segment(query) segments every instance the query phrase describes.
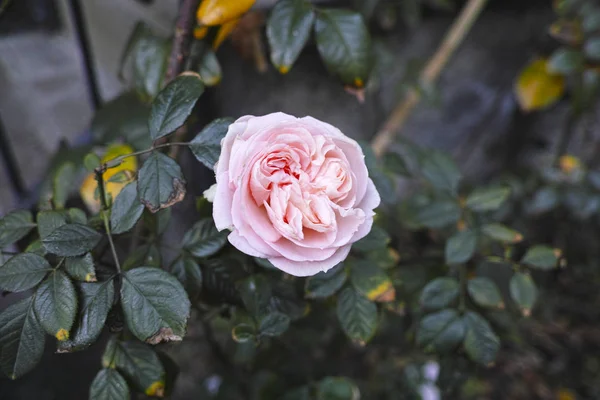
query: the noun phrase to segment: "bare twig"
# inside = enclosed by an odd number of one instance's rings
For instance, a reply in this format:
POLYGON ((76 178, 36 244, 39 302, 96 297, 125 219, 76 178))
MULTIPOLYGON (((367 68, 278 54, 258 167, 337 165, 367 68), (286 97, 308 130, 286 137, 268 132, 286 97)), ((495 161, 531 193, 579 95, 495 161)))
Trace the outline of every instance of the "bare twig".
POLYGON ((165 84, 167 84, 177 76, 181 72, 185 59, 189 52, 190 35, 193 27, 195 13, 199 6, 200 0, 183 0, 179 10, 179 14, 177 19, 171 52, 168 62, 165 77, 165 84))
MULTIPOLYGON (((458 17, 454 22, 445 36, 443 41, 435 53, 428 62, 420 76, 421 83, 427 85, 431 84, 436 80, 451 56, 462 42, 482 11, 488 0, 469 0, 458 17)), ((394 137, 404 124, 413 109, 418 103, 420 99, 420 95, 415 89, 411 89, 401 103, 395 109, 384 124, 380 131, 376 134, 372 142, 372 148, 377 156, 381 156, 394 139, 394 137)))
POLYGON ((106 198, 106 194, 103 175, 106 170, 106 165, 98 167, 95 171, 95 177, 98 184, 99 191, 102 207, 101 213, 103 220, 106 232, 110 246, 117 273, 121 274, 121 267, 114 242, 112 236, 111 228, 110 223, 108 219, 108 213, 109 207, 106 198))

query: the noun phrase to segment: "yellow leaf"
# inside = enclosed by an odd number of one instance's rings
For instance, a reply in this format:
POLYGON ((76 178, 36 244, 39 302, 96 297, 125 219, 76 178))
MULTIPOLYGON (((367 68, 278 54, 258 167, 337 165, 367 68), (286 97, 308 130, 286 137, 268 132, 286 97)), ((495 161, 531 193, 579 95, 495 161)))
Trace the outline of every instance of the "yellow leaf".
POLYGON ((570 45, 574 46, 579 45, 583 41, 584 37, 582 30, 581 25, 578 20, 570 20, 560 19, 552 24, 549 29, 549 34, 557 40, 570 45))
POLYGON ((165 387, 164 382, 162 381, 157 381, 153 383, 144 391, 147 396, 160 397, 164 397, 165 387))
POLYGON ((62 341, 68 340, 69 336, 69 332, 65 329, 61 329, 56 333, 55 338, 56 336, 57 340, 62 341))
POLYGON ((214 40, 213 45, 213 50, 217 50, 220 46, 227 38, 232 32, 235 28, 239 22, 239 19, 235 19, 224 24, 220 27, 214 40))
POLYGON ((194 28, 193 35, 195 39, 200 40, 204 38, 208 32, 208 27, 204 26, 198 26, 194 28))
POLYGON ((395 300, 396 293, 391 281, 389 280, 385 280, 371 290, 367 294, 368 299, 372 301, 383 302, 390 302, 395 300))
POLYGON ((546 108, 558 101, 563 95, 565 91, 565 80, 563 76, 549 72, 547 59, 537 59, 524 68, 517 80, 515 87, 518 102, 522 110, 527 112, 546 108))
POLYGON ((576 400, 576 396, 571 390, 564 388, 562 388, 558 390, 557 396, 557 400, 576 400))
POLYGON ((238 18, 252 7, 256 0, 203 0, 197 12, 197 20, 200 25, 211 26, 222 25, 238 18))
POLYGON ((580 170, 582 166, 581 161, 577 157, 570 155, 564 155, 559 158, 559 166, 562 171, 566 174, 570 174, 577 170, 580 170))
MULTIPOLYGON (((136 157, 127 157, 116 167, 107 169, 103 176, 105 184, 106 195, 114 200, 120 192, 133 178, 138 168, 136 157), (121 182, 108 182, 109 178, 123 171, 129 171, 131 174, 132 179, 126 180, 121 182)), ((80 188, 80 196, 90 211, 95 214, 99 212, 101 208, 101 202, 97 195, 97 182, 93 173, 86 177, 80 188)), ((133 153, 134 149, 130 146, 125 144, 116 144, 109 147, 100 162, 103 164, 120 156, 133 153)))

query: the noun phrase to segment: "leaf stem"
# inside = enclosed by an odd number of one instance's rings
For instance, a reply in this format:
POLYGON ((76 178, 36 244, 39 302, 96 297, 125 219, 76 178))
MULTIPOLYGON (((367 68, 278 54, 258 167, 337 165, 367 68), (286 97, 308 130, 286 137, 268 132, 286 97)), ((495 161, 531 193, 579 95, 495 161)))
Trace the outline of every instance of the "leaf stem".
POLYGON ((466 265, 462 264, 458 266, 459 272, 460 288, 462 289, 460 290, 459 309, 460 313, 464 313, 466 306, 467 279, 467 274, 466 265))
MULTIPOLYGON (((484 8, 488 0, 469 0, 446 34, 442 42, 435 53, 430 59, 422 72, 420 76, 421 83, 426 85, 431 84, 435 81, 450 58, 462 42, 484 8)), ((408 93, 401 103, 397 106, 384 124, 380 131, 376 134, 372 142, 372 147, 376 155, 380 157, 390 145, 398 131, 401 129, 411 112, 419 102, 421 97, 418 91, 413 88, 408 93)))
POLYGON ((102 207, 101 213, 104 223, 105 228, 110 246, 112 254, 118 274, 122 273, 121 272, 121 267, 113 240, 112 235, 110 224, 107 213, 109 207, 107 202, 104 182, 103 175, 107 168, 105 163, 103 166, 96 168, 95 177, 98 184, 99 191, 102 207))
POLYGON ((148 149, 143 150, 119 156, 109 160, 102 165, 96 169, 96 173, 101 169, 103 173, 107 169, 113 168, 121 164, 123 160, 130 157, 137 156, 149 153, 158 149, 173 146, 189 146, 191 142, 172 142, 170 143, 166 143, 155 145, 148 149))

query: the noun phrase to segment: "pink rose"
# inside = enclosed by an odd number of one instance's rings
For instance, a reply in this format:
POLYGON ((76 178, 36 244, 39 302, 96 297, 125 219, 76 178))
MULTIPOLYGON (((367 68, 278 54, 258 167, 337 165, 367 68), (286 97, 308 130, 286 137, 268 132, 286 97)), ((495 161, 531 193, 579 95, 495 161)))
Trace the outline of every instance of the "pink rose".
POLYGON ((259 117, 244 116, 231 125, 222 143, 222 149, 216 168, 216 192, 214 200, 213 216, 218 230, 232 229, 228 239, 233 246, 251 256, 266 258, 277 268, 295 276, 309 276, 331 268, 346 258, 353 243, 367 235, 373 223, 374 209, 380 204, 380 197, 368 173, 360 146, 335 127, 311 117, 297 118, 281 112, 259 117))

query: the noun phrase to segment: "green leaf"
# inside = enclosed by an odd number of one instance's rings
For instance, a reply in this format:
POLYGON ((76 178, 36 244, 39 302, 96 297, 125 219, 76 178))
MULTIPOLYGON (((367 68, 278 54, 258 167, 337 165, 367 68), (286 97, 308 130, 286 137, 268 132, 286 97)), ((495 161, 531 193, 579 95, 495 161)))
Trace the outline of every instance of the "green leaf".
POLYGON ((287 73, 295 62, 309 38, 315 17, 312 6, 304 0, 281 0, 275 5, 267 22, 266 34, 271 48, 271 60, 274 66, 283 74, 287 73))
POLYGON ((204 127, 201 132, 197 134, 195 138, 190 143, 190 148, 195 157, 208 168, 212 170, 217 162, 221 152, 221 141, 227 133, 229 126, 235 121, 230 118, 221 118, 213 121, 204 127))
POLYGON ((236 288, 235 282, 245 276, 244 272, 241 265, 230 257, 222 257, 218 259, 211 259, 203 260, 201 264, 203 272, 203 289, 207 292, 215 297, 220 301, 239 301, 239 297, 236 288))
POLYGON ((280 312, 272 312, 261 318, 259 324, 258 330, 260 335, 265 336, 274 337, 282 335, 286 331, 288 330, 290 323, 290 318, 286 315, 280 312))
POLYGON ((138 191, 136 182, 131 182, 125 186, 117 196, 112 206, 111 213, 111 224, 112 232, 116 234, 120 234, 128 231, 134 227, 142 215, 145 206, 142 204, 138 195, 138 191))
POLYGON ((121 268, 126 271, 140 266, 149 266, 153 267, 160 268, 162 260, 160 252, 155 244, 148 244, 142 245, 135 249, 133 253, 125 260, 121 268))
POLYGON ((593 11, 584 15, 582 24, 584 31, 589 33, 600 30, 600 10, 594 9, 593 11))
POLYGON ((143 165, 139 172, 138 181, 138 192, 140 197, 140 201, 153 213, 165 208, 169 207, 183 200, 186 192, 185 185, 186 183, 180 167, 175 160, 157 151, 153 151, 143 165))
POLYGON ((55 270, 41 283, 36 292, 34 304, 34 308, 39 321, 46 332, 61 341, 69 339, 70 331, 73 325, 77 311, 77 295, 74 287, 71 281, 65 273, 59 270, 55 270))
POLYGON ((228 231, 223 231, 219 232, 215 226, 212 218, 207 218, 199 221, 184 235, 183 242, 184 249, 188 251, 195 257, 206 257, 216 254, 227 242, 228 231))
POLYGON ((466 199, 466 206, 476 212, 480 212, 493 211, 499 209, 508 198, 511 192, 510 188, 506 187, 492 187, 490 188, 479 188, 473 191, 466 199))
POLYGON ((68 219, 70 223, 75 223, 82 224, 84 225, 88 223, 87 216, 83 210, 76 208, 71 208, 67 211, 68 215, 68 219))
POLYGON ((335 294, 344 284, 347 278, 347 273, 343 264, 339 264, 326 272, 321 272, 306 279, 305 284, 305 297, 311 299, 322 298, 326 298, 335 294))
POLYGON ((130 392, 126 381, 115 369, 103 369, 98 372, 91 385, 90 390, 90 400, 130 400, 130 392))
POLYGON ((482 227, 482 233, 494 240, 506 243, 517 243, 523 240, 522 234, 499 223, 491 223, 493 224, 488 224, 482 227))
POLYGON ((460 218, 461 214, 461 210, 459 206, 455 201, 447 200, 440 200, 420 207, 417 212, 416 221, 421 225, 428 228, 441 228, 457 222, 460 218))
POLYGON ((382 228, 377 225, 373 225, 371 230, 365 237, 353 244, 352 249, 360 252, 367 253, 377 249, 386 248, 390 242, 390 238, 387 232, 382 228))
POLYGON ((44 239, 42 241, 44 248, 50 253, 65 257, 71 257, 78 256, 90 251, 98 244, 102 237, 102 235, 91 228, 87 226, 79 224, 68 224, 62 226, 55 230, 44 239))
POLYGON ((81 350, 88 347, 96 341, 100 335, 104 326, 109 312, 113 304, 115 296, 113 280, 109 280, 101 283, 79 283, 80 312, 76 319, 75 323, 73 336, 70 340, 59 342, 59 351, 69 351, 81 350))
POLYGON ((170 266, 170 271, 181 283, 183 285, 191 300, 197 299, 200 293, 202 286, 202 273, 200 267, 191 257, 181 256, 170 266))
POLYGON ((590 59, 596 61, 600 61, 600 38, 596 37, 597 38, 591 38, 587 40, 586 41, 584 45, 584 51, 586 56, 590 59))
POLYGON ((67 218, 67 214, 63 211, 46 210, 44 211, 40 211, 37 215, 37 221, 38 231, 39 235, 42 240, 49 236, 53 231, 62 226, 68 224, 67 218))
POLYGON ((3 372, 11 379, 16 379, 21 377, 35 367, 40 360, 43 354, 45 342, 45 334, 38 321, 33 309, 33 299, 29 297, 7 307, 0 315, 0 366, 3 372))
POLYGON ((460 287, 458 282, 456 279, 447 277, 441 277, 433 280, 426 285, 421 294, 420 303, 425 309, 434 310, 443 308, 451 304, 458 296, 460 291, 460 287))
POLYGON ((477 235, 471 230, 464 230, 466 231, 458 232, 450 237, 446 243, 445 250, 445 262, 450 265, 464 263, 471 259, 475 251, 477 243, 477 235))
POLYGON ((337 312, 338 319, 342 328, 348 337, 353 341, 361 345, 365 345, 374 335, 377 329, 378 319, 377 306, 372 302, 360 295, 357 291, 352 288, 348 287, 341 292, 338 297, 337 312))
POLYGON ((421 321, 416 336, 417 345, 424 348, 427 352, 436 351, 442 353, 448 352, 454 349, 464 339, 466 330, 464 322, 455 310, 451 309, 446 309, 427 315, 421 321))
POLYGON ((557 254, 560 254, 559 251, 547 246, 541 245, 530 247, 521 260, 521 263, 526 264, 532 267, 544 270, 554 269, 557 266, 558 258, 557 254))
POLYGON ((568 75, 582 69, 584 62, 584 56, 580 51, 568 48, 560 48, 553 53, 549 61, 548 68, 550 72, 568 75))
POLYGON ((372 59, 371 38, 360 14, 346 10, 336 9, 320 9, 315 24, 315 31, 317 46, 320 54, 329 70, 340 77, 344 83, 362 87, 370 74, 372 59))
POLYGON ((383 156, 383 163, 384 169, 395 174, 403 176, 409 176, 411 175, 407 165, 405 161, 400 154, 391 152, 386 152, 383 156))
POLYGON ((109 143, 116 140, 124 140, 139 150, 145 149, 151 146, 152 142, 148 134, 148 118, 150 111, 150 107, 141 100, 139 95, 133 91, 129 91, 104 104, 101 109, 97 111, 92 120, 91 129, 93 137, 96 143, 109 143))
POLYGON ((302 386, 302 387, 291 389, 292 390, 286 392, 281 399, 282 400, 311 400, 312 398, 310 394, 310 387, 308 386, 302 386))
POLYGON ((38 239, 30 243, 25 250, 25 252, 32 253, 44 257, 47 253, 42 244, 41 240, 38 239))
POLYGON ((214 86, 218 84, 221 80, 222 76, 222 72, 221 67, 214 51, 207 47, 206 45, 203 50, 203 55, 199 62, 198 69, 198 73, 202 82, 207 86, 214 86))
POLYGON ((475 303, 483 307, 498 308, 504 308, 504 305, 502 297, 498 288, 494 282, 487 278, 481 277, 477 277, 468 281, 467 289, 469 294, 475 303))
POLYGON ((45 275, 52 270, 50 264, 42 257, 33 253, 22 253, 12 257, 2 265, 0 267, 0 289, 12 292, 18 292, 31 289, 44 279, 45 275))
POLYGON ((74 163, 70 162, 66 162, 58 168, 52 180, 53 186, 53 193, 52 197, 54 206, 57 209, 62 209, 64 208, 72 189, 73 183, 76 177, 76 171, 74 163))
POLYGON ((36 225, 33 221, 33 217, 30 211, 19 210, 9 213, 0 219, 0 249, 19 240, 28 234, 36 225))
POLYGON ((189 71, 183 73, 167 85, 157 96, 152 105, 149 120, 149 127, 151 139, 155 140, 171 133, 184 124, 186 120, 191 113, 198 99, 202 94, 204 90, 204 86, 199 75, 189 71))
POLYGON ((88 172, 92 173, 94 172, 96 168, 100 167, 101 163, 101 158, 96 154, 92 152, 85 155, 83 162, 84 166, 88 172))
POLYGON ((124 274, 121 290, 122 306, 127 324, 132 333, 140 340, 155 344, 165 341, 180 341, 185 333, 188 318, 189 318, 191 305, 184 288, 175 277, 160 269, 149 267, 132 269, 124 274))
POLYGON ((382 302, 389 302, 395 299, 396 292, 391 280, 385 272, 368 261, 353 261, 351 265, 351 271, 350 276, 352 284, 357 291, 371 301, 382 302))
POLYGON ((300 319, 306 315, 310 310, 309 304, 298 295, 297 288, 292 282, 279 281, 275 283, 272 289, 272 295, 266 310, 268 313, 276 311, 283 313, 289 317, 291 321, 294 321, 300 319))
POLYGON ((171 40, 154 35, 149 28, 145 27, 144 32, 133 47, 133 76, 136 88, 144 97, 155 98, 162 86, 168 59, 171 47, 171 40))
POLYGON ((350 379, 343 377, 326 377, 318 383, 317 390, 317 400, 358 400, 361 398, 359 389, 350 379))
POLYGON ((432 184, 434 188, 448 192, 452 194, 456 193, 462 176, 458 167, 452 158, 447 154, 436 150, 432 150, 424 153, 424 158, 420 161, 421 172, 423 176, 428 182, 432 184))
POLYGON ((108 178, 107 182, 114 183, 123 183, 131 181, 134 177, 134 173, 130 170, 122 170, 117 172, 109 178, 108 178))
POLYGON ((235 326, 232 330, 232 339, 238 343, 245 343, 256 340, 256 331, 254 327, 248 324, 242 323, 235 326))
POLYGON ((511 297, 515 302, 524 316, 529 316, 537 298, 537 287, 529 274, 518 272, 512 276, 509 286, 511 297))
POLYGON ((93 259, 91 253, 86 253, 84 256, 67 258, 65 262, 65 269, 70 276, 75 279, 86 282, 96 282, 96 277, 93 259))
POLYGON ((272 294, 271 287, 266 277, 262 275, 253 275, 238 283, 238 289, 243 302, 247 310, 254 316, 259 316, 267 305, 272 294))
POLYGON ((129 341, 123 342, 115 341, 111 343, 112 349, 107 348, 107 352, 111 350, 112 361, 110 367, 115 367, 134 383, 138 388, 148 396, 163 397, 165 385, 165 370, 156 352, 149 346, 143 343, 136 341, 129 341))
POLYGON ((486 320, 478 314, 474 312, 467 312, 464 318, 465 323, 467 327, 467 333, 464 342, 464 347, 467 354, 474 362, 487 366, 491 366, 496 359, 496 355, 500 347, 500 341, 486 320))

